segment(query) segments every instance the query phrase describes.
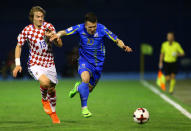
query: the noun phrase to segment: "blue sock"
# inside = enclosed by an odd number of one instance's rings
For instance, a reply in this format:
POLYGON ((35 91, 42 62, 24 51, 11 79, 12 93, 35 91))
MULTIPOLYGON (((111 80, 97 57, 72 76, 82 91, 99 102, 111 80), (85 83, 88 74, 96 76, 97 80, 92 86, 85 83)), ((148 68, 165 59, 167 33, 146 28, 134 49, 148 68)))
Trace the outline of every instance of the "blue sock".
POLYGON ((81 105, 82 107, 87 106, 87 102, 89 94, 89 90, 88 83, 86 83, 82 82, 78 87, 78 91, 80 94, 81 101, 81 105))

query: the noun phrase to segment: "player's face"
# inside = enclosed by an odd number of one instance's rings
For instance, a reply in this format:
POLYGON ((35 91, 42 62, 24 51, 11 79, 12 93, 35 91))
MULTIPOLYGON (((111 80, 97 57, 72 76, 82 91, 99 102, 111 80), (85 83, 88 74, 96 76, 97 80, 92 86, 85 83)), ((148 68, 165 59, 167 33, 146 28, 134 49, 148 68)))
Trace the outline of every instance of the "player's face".
POLYGON ((42 26, 44 21, 44 16, 42 12, 38 11, 36 12, 34 12, 33 24, 38 27, 42 26))
POLYGON ((90 35, 92 35, 96 32, 97 26, 97 22, 93 23, 89 21, 88 20, 85 24, 85 27, 87 31, 90 35))
POLYGON ((172 42, 173 40, 174 42, 174 34, 170 33, 168 33, 167 36, 167 40, 172 42))

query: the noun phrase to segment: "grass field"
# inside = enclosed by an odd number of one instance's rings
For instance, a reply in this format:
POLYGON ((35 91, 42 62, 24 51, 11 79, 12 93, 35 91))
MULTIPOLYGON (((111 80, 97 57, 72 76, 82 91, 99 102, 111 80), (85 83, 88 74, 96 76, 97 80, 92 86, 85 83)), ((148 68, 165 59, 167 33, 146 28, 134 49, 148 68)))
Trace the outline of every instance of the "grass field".
MULTIPOLYGON (((88 103, 90 111, 93 113, 93 117, 89 118, 83 118, 81 115, 80 100, 78 95, 71 99, 68 96, 68 92, 75 82, 74 80, 67 80, 65 81, 61 80, 57 86, 57 113, 61 121, 61 124, 57 125, 52 124, 50 118, 44 112, 42 108, 40 91, 38 81, 1 81, 0 84, 0 108, 0 131, 24 131, 22 130, 29 131, 33 130, 36 131, 52 131, 50 130, 59 131, 128 131, 191 131, 191 120, 186 117, 173 107, 156 95, 146 88, 138 81, 100 81, 97 86, 95 90, 90 95, 88 103), (136 124, 133 120, 133 114, 134 110, 139 107, 143 107, 147 108, 150 113, 150 119, 148 123, 142 125, 136 124)), ((189 111, 191 112, 191 107, 182 103, 173 96, 168 96, 180 104, 189 111)))

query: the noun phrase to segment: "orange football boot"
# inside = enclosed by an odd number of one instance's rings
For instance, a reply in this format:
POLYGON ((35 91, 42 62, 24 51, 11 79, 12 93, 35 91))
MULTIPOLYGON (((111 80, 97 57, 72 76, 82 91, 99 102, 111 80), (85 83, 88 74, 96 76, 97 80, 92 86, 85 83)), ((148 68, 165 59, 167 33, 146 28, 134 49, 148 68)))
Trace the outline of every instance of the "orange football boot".
POLYGON ((56 113, 57 112, 52 112, 52 114, 49 114, 51 118, 53 123, 55 124, 59 124, 60 122, 60 121, 56 113))

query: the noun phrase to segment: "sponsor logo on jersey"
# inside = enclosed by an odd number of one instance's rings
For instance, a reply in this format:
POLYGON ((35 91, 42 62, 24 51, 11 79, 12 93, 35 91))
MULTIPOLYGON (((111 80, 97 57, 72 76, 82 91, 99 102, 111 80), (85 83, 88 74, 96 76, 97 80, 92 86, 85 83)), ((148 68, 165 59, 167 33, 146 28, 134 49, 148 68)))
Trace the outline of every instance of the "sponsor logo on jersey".
POLYGON ((73 28, 71 27, 66 30, 70 31, 74 29, 73 28))
POLYGON ((98 32, 94 34, 94 37, 98 37, 98 32))
POLYGON ((82 67, 85 67, 85 64, 82 64, 82 67))
POLYGON ((112 34, 112 32, 110 31, 107 33, 112 34))

